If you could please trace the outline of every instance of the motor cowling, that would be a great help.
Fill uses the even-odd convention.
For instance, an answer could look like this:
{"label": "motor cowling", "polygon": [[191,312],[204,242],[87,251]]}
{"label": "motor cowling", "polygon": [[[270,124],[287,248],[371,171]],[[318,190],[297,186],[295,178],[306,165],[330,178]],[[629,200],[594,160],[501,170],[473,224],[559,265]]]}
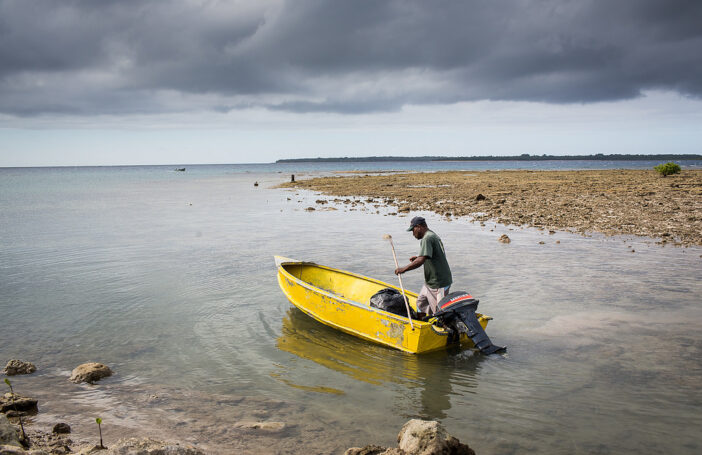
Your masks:
{"label": "motor cowling", "polygon": [[478,306],[479,300],[474,298],[468,293],[464,291],[458,291],[447,294],[438,304],[438,309],[434,316],[437,317],[444,314],[449,314],[464,307],[471,307],[473,311],[476,311]]}
{"label": "motor cowling", "polygon": [[448,328],[450,333],[448,343],[457,342],[461,333],[466,333],[480,351],[484,354],[490,354],[507,349],[504,347],[494,345],[480,324],[476,314],[479,300],[474,298],[468,293],[464,291],[457,291],[449,294],[442,299],[438,304],[438,311],[433,315],[437,320],[438,325]]}

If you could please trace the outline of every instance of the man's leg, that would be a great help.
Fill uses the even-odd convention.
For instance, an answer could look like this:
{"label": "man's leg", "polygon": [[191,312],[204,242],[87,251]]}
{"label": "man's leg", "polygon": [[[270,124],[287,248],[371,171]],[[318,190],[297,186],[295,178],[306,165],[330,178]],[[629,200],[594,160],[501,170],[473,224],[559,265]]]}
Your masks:
{"label": "man's leg", "polygon": [[427,299],[430,304],[430,308],[431,314],[436,313],[439,309],[438,304],[448,293],[450,286],[447,287],[434,289],[432,288],[427,288]]}
{"label": "man's leg", "polygon": [[428,289],[425,284],[421,289],[418,295],[416,302],[417,310],[420,316],[428,314],[431,310],[431,306],[428,297],[429,287]]}
{"label": "man's leg", "polygon": [[422,300],[422,308],[424,309],[418,311],[426,313],[429,315],[433,315],[436,311],[438,301],[437,298],[437,289],[430,288],[424,284],[419,294],[417,301],[418,309],[420,304],[420,297]]}

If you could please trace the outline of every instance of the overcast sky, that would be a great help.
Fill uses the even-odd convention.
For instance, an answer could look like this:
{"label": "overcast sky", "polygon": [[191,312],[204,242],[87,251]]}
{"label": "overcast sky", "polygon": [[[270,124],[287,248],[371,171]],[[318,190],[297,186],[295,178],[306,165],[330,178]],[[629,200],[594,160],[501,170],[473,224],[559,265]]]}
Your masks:
{"label": "overcast sky", "polygon": [[479,155],[627,153],[702,153],[702,0],[527,0],[511,1],[249,0],[233,1],[197,0],[0,0],[0,166],[45,165],[273,162],[277,158],[386,155]]}

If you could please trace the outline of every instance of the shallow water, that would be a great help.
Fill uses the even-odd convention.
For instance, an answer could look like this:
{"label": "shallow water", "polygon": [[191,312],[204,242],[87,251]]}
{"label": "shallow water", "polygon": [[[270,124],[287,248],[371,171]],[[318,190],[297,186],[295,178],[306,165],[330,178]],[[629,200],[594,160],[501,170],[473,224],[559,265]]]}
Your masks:
{"label": "shallow water", "polygon": [[[125,432],[163,433],[217,450],[218,445],[253,453],[340,453],[347,447],[372,443],[393,445],[401,424],[414,416],[441,420],[450,432],[480,453],[635,453],[646,450],[698,454],[702,445],[697,429],[702,425],[702,249],[662,247],[650,239],[590,237],[449,220],[424,212],[429,224],[443,239],[456,282],[452,290],[466,289],[481,300],[480,310],[494,317],[487,330],[495,343],[508,345],[508,354],[486,358],[464,350],[412,356],[367,343],[325,327],[293,308],[278,288],[273,261],[274,254],[318,262],[394,283],[392,254],[382,234],[391,233],[402,261],[417,252],[418,244],[404,229],[409,217],[387,216],[373,208],[305,211],[320,195],[271,188],[294,173],[313,172],[312,168],[207,166],[180,173],[160,167],[41,169],[0,169],[0,363],[14,357],[33,361],[40,369],[35,375],[13,378],[13,385],[41,397],[37,425],[49,425],[52,418],[65,417],[87,433],[96,413],[101,413],[108,436],[111,421]],[[65,381],[73,367],[88,360],[106,363],[117,373],[97,386],[76,386]],[[239,429],[239,421],[285,421],[286,430],[268,435]],[[423,275],[418,271],[405,274],[406,287],[420,288]],[[503,232],[512,237],[509,246],[496,241]]]}

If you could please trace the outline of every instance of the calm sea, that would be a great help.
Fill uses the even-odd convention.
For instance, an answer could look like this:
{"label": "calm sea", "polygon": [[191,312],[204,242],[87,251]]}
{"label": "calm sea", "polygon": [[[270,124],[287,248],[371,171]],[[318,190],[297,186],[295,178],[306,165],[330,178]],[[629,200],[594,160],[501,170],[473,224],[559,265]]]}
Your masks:
{"label": "calm sea", "polygon": [[[101,417],[107,445],[128,434],[147,434],[197,443],[212,453],[342,453],[348,447],[370,444],[395,445],[397,432],[410,417],[439,419],[451,433],[483,455],[536,452],[549,454],[658,452],[697,455],[702,446],[702,248],[663,247],[647,238],[584,236],[445,219],[430,213],[421,213],[444,241],[455,280],[453,290],[467,290],[480,299],[480,310],[494,317],[487,331],[495,342],[509,347],[506,355],[485,357],[464,350],[412,356],[361,341],[318,324],[291,306],[277,286],[273,255],[281,255],[345,269],[394,283],[392,252],[382,235],[391,233],[402,261],[416,253],[419,244],[404,230],[409,220],[368,206],[306,211],[320,195],[272,187],[290,179],[358,169],[367,170],[651,168],[653,162],[452,162],[187,166],[186,172],[174,172],[174,166],[0,169],[0,364],[14,357],[32,361],[39,367],[36,374],[11,378],[17,392],[39,398],[40,413],[31,420],[45,430],[61,419],[72,425],[76,438],[94,436],[94,417]],[[71,384],[67,379],[72,368],[88,360],[108,364],[116,374],[95,386]],[[283,422],[284,428],[248,430],[245,422]],[[405,274],[405,286],[417,290],[423,275],[418,271]],[[496,241],[506,232],[513,241],[507,246]]]}

